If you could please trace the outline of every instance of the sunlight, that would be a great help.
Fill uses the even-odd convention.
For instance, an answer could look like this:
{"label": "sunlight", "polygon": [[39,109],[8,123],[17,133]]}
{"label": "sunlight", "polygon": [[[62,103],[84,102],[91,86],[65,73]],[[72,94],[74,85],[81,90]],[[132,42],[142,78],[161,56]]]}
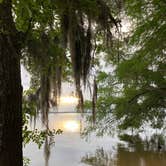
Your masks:
{"label": "sunlight", "polygon": [[78,98],[73,96],[64,96],[60,98],[60,103],[63,104],[77,104],[78,102]]}
{"label": "sunlight", "polygon": [[79,129],[79,122],[78,121],[74,121],[72,120],[73,121],[68,121],[64,123],[64,128],[68,131],[73,132],[77,132]]}

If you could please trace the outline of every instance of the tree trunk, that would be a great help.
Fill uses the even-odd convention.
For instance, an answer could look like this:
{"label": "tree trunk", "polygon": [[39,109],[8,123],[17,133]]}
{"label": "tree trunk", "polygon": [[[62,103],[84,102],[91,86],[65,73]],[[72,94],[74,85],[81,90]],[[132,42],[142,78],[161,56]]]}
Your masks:
{"label": "tree trunk", "polygon": [[22,155],[22,90],[20,74],[20,56],[19,58],[20,50],[18,44],[17,38],[18,34],[15,27],[12,16],[11,9],[11,0],[3,0],[0,4],[0,166],[23,166]]}

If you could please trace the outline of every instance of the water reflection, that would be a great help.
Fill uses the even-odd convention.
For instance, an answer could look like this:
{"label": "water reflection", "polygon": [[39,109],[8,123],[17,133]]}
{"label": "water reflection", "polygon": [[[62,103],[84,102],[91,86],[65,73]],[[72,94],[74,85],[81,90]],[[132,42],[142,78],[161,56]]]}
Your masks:
{"label": "water reflection", "polygon": [[95,153],[87,154],[84,157],[83,156],[81,161],[86,164],[93,166],[165,166],[166,164],[166,153],[162,153],[151,151],[143,151],[145,150],[140,151],[140,148],[137,152],[137,148],[135,151],[129,151],[129,149],[124,147],[123,146],[119,144],[118,146],[117,153],[118,154],[114,155],[109,151],[105,151],[103,148],[99,149],[96,150]]}
{"label": "water reflection", "polygon": [[78,121],[70,120],[72,121],[67,121],[63,124],[66,131],[73,132],[79,132],[80,130],[80,123]]}
{"label": "water reflection", "polygon": [[45,166],[49,166],[50,150],[50,140],[48,135],[45,140],[44,149],[44,154],[45,162]]}
{"label": "water reflection", "polygon": [[83,158],[82,156],[81,162],[82,162],[89,165],[94,166],[115,166],[116,164],[114,159],[115,155],[110,152],[105,151],[103,148],[99,148],[101,149],[97,149],[94,154],[86,154]]}
{"label": "water reflection", "polygon": [[[45,166],[49,166],[49,162],[51,151],[51,146],[55,143],[54,140],[54,134],[56,134],[56,133],[53,129],[53,131],[50,130],[49,125],[49,121],[47,120],[45,125],[46,129],[46,134],[44,146],[44,152]],[[57,131],[58,133],[59,128]]]}
{"label": "water reflection", "polygon": [[[54,137],[50,132],[54,130],[56,130],[58,131],[59,129],[63,131],[63,132],[74,133],[80,133],[81,127],[81,121],[79,116],[76,118],[77,117],[72,115],[74,114],[70,114],[66,115],[62,114],[60,116],[61,118],[54,117],[54,120],[50,118],[52,120],[46,121],[46,122],[45,126],[47,134],[47,136],[45,138],[44,148],[44,152],[45,166],[49,166],[49,161],[51,152],[51,148],[52,148],[55,142]],[[74,117],[75,119],[72,118]]]}
{"label": "water reflection", "polygon": [[82,126],[83,120],[80,115],[81,114],[73,113],[65,113],[67,114],[63,113],[64,114],[59,113],[59,114],[52,115],[52,117],[50,119],[49,128],[51,129],[55,129],[55,130],[59,129],[63,130],[64,133],[80,133],[81,130],[82,132]]}
{"label": "water reflection", "polygon": [[162,153],[155,151],[144,151],[144,149],[138,148],[140,149],[135,149],[135,151],[129,151],[129,149],[119,145],[118,147],[117,156],[117,166],[165,166],[166,164],[166,153]]}
{"label": "water reflection", "polygon": [[[165,149],[164,140],[154,135],[151,139],[151,141],[141,140],[141,138],[137,136],[133,137],[126,135],[119,137],[126,142],[120,143],[120,139],[115,139],[111,137],[107,137],[99,138],[93,135],[86,141],[80,137],[80,133],[86,125],[86,122],[84,117],[77,113],[53,113],[49,115],[49,123],[46,127],[49,134],[49,130],[58,129],[63,129],[63,134],[53,137],[48,134],[45,140],[45,144],[41,150],[38,150],[34,144],[25,148],[23,154],[31,159],[31,166],[43,166],[45,162],[45,166],[83,166],[82,163],[85,166],[144,166],[166,166],[166,156]],[[37,121],[37,126],[40,130],[42,127],[40,117]],[[43,159],[43,149],[44,151],[44,157]]]}

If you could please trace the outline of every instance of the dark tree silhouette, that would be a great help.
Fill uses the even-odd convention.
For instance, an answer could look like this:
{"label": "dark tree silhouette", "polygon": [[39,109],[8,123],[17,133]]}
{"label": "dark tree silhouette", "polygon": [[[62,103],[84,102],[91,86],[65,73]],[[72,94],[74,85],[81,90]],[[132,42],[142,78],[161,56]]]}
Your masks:
{"label": "dark tree silhouette", "polygon": [[20,73],[20,57],[19,35],[15,27],[12,16],[12,10],[11,12],[12,5],[11,0],[4,0],[0,5],[0,166],[22,166],[22,128],[22,91]]}

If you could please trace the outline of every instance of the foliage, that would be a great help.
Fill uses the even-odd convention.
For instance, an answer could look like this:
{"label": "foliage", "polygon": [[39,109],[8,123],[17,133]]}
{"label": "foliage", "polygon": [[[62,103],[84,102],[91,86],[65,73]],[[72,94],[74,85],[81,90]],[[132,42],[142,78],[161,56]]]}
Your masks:
{"label": "foliage", "polygon": [[[110,61],[112,64],[113,72],[100,72],[97,74],[98,82],[98,97],[96,117],[96,126],[98,126],[100,130],[106,132],[105,130],[111,131],[113,124],[111,119],[114,119],[115,124],[117,124],[119,129],[123,130],[130,129],[137,129],[146,124],[150,124],[152,128],[158,129],[165,128],[166,110],[166,59],[165,50],[166,36],[165,38],[166,23],[164,17],[165,1],[141,1],[129,0],[125,2],[124,11],[130,19],[133,25],[132,30],[127,38],[129,39],[128,43],[122,39],[120,41],[120,51],[119,53],[121,58],[118,64],[117,61],[117,57],[111,55],[118,55],[116,49],[110,55],[108,51],[106,55],[107,64],[110,68]],[[103,121],[102,125],[98,125]],[[98,131],[96,127],[93,128]],[[125,48],[127,43],[127,49]]]}
{"label": "foliage", "polygon": [[[39,103],[32,100],[30,102],[24,101],[23,107],[31,113],[31,109],[35,109],[37,105],[42,112],[43,122],[48,122],[48,113],[51,100],[54,105],[57,105],[56,100],[57,96],[60,95],[61,89],[61,78],[62,80],[64,66],[70,67],[72,66],[73,75],[75,80],[76,89],[80,102],[80,108],[83,104],[83,97],[81,89],[81,82],[85,84],[91,67],[91,53],[93,44],[92,43],[93,37],[92,30],[97,30],[101,32],[108,43],[112,39],[112,34],[110,30],[113,26],[117,26],[117,22],[114,18],[107,3],[103,0],[96,0],[92,1],[86,0],[74,1],[62,0],[64,1],[44,0],[37,1],[35,0],[1,0],[3,11],[7,10],[7,12],[2,12],[5,21],[13,26],[6,29],[11,29],[13,28],[11,36],[6,35],[7,31],[5,28],[7,24],[2,23],[1,34],[7,36],[7,41],[10,42],[10,47],[6,46],[7,50],[11,47],[13,51],[19,56],[13,58],[18,60],[18,64],[14,64],[18,67],[20,58],[22,58],[28,70],[32,74],[34,73],[33,87],[36,92],[32,98],[38,99]],[[46,134],[50,134],[49,130],[42,132],[29,132],[28,128],[26,125],[27,119],[26,112],[24,115],[24,119],[23,136],[26,143],[31,140],[41,145]],[[21,81],[14,75],[11,77],[16,80],[19,86]],[[20,97],[17,101],[21,103],[21,87],[20,90]],[[10,16],[4,16],[4,13],[11,14]],[[17,114],[21,122],[21,114]],[[70,53],[69,59],[67,56],[68,50]],[[97,28],[93,29],[92,24]]]}
{"label": "foliage", "polygon": [[34,124],[36,119],[37,114],[36,112],[37,110],[35,101],[31,101],[27,99],[28,95],[29,95],[34,91],[30,89],[24,92],[23,109],[23,131],[22,129],[23,142],[24,146],[30,142],[33,142],[37,144],[39,149],[44,143],[46,138],[48,137],[52,137],[56,134],[60,134],[62,133],[62,129],[54,130],[53,131],[48,128],[44,129],[46,130],[30,129],[29,124],[32,120],[32,117],[34,117]]}
{"label": "foliage", "polygon": [[[46,143],[49,141],[47,140],[53,140],[54,136],[58,134],[62,134],[63,131],[61,129],[55,130],[56,129],[50,130],[48,127],[48,121],[44,122],[46,123],[46,129],[43,130],[35,129],[35,125],[33,130],[32,128],[31,130],[30,124],[33,120],[34,124],[36,123],[36,119],[38,115],[37,111],[38,112],[36,100],[32,100],[32,96],[35,91],[34,89],[31,89],[24,91],[23,100],[23,124],[22,131],[23,143],[24,147],[31,142],[36,143],[39,149],[44,145],[44,148],[46,156],[48,156],[46,152],[48,151],[51,144],[55,142]],[[30,165],[30,159],[25,157],[23,157],[23,162],[24,166],[26,166]]]}
{"label": "foliage", "polygon": [[24,146],[30,142],[33,142],[37,144],[39,149],[40,149],[43,144],[44,144],[46,137],[52,137],[56,134],[61,134],[62,132],[63,131],[59,129],[56,131],[54,130],[52,131],[48,129],[44,130],[45,131],[40,131],[36,129],[34,130],[29,130],[27,126],[24,123],[23,132],[23,142]]}
{"label": "foliage", "polygon": [[[151,123],[152,127],[156,128],[160,128],[164,125],[166,113],[165,111],[166,105],[166,82],[165,78],[166,70],[165,65],[166,61],[165,56],[165,32],[166,26],[165,21],[163,18],[163,12],[165,4],[163,1],[146,1],[142,2],[133,1],[131,8],[130,4],[131,6],[131,1],[126,2],[127,12],[136,20],[136,28],[130,41],[130,47],[134,47],[136,48],[132,56],[120,63],[117,69],[116,73],[119,80],[123,85],[123,95],[118,99],[117,106],[115,113],[118,118],[124,118],[122,123],[121,128],[125,129],[129,127],[133,127],[137,128],[141,126],[145,121]],[[130,12],[134,9],[134,13]]]}
{"label": "foliage", "polygon": [[38,78],[37,85],[40,90],[40,99],[39,106],[43,113],[43,121],[46,119],[50,105],[50,100],[53,105],[57,105],[57,98],[61,91],[61,79],[67,74],[71,75],[71,67],[75,82],[77,94],[79,98],[79,107],[83,112],[83,104],[82,83],[86,84],[90,69],[93,56],[92,52],[96,34],[100,32],[100,36],[103,36],[103,41],[106,41],[107,45],[112,41],[112,34],[111,30],[115,25],[117,28],[117,21],[114,17],[113,7],[111,5],[115,5],[114,1],[107,2],[103,0],[99,0],[89,1],[90,0],[70,1],[66,0],[60,1],[52,1],[48,0],[42,1],[25,0],[21,1],[17,1],[13,0],[13,10],[15,18],[15,23],[17,28],[23,36],[24,41],[22,44],[22,55],[23,61],[27,68],[33,76],[31,78]]}
{"label": "foliage", "polygon": [[[97,79],[98,88],[98,92],[97,94],[98,96],[96,108],[96,119],[95,123],[91,123],[92,121],[92,116],[87,117],[87,121],[89,121],[87,128],[84,130],[82,134],[86,136],[87,135],[91,132],[97,132],[95,133],[99,136],[101,136],[105,134],[114,134],[114,133],[117,129],[117,121],[114,115],[113,116],[113,111],[115,107],[115,104],[114,104],[116,97],[119,93],[119,89],[118,85],[116,81],[117,81],[114,77],[110,77],[110,74],[108,74],[105,72],[100,71],[97,76],[96,81]],[[92,108],[92,103],[90,106],[90,102],[85,102],[87,103],[85,108]]]}
{"label": "foliage", "polygon": [[30,159],[26,157],[23,157],[23,166],[29,166],[30,164]]}

